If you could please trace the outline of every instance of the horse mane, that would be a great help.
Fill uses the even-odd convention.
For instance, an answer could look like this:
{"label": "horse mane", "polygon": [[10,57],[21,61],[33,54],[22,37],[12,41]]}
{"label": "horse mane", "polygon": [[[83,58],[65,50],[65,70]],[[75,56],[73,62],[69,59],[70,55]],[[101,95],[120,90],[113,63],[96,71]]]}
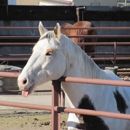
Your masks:
{"label": "horse mane", "polygon": [[[84,52],[81,48],[82,47],[80,47],[68,38],[67,36],[63,35],[62,36],[61,44],[68,44],[68,48],[66,49],[65,50],[65,51],[68,50],[68,53],[73,53],[72,56],[73,54],[73,58],[74,56],[76,60],[77,58],[78,63],[77,64],[77,69],[78,67],[79,71],[83,71],[80,73],[84,74],[80,76],[82,77],[91,78],[108,79],[112,79],[113,75],[118,81],[119,79],[119,77],[118,77],[112,72],[108,70],[103,70],[100,68],[99,67],[87,54],[87,53]],[[80,66],[80,63],[84,63],[82,64]],[[74,59],[72,62],[75,61]]]}

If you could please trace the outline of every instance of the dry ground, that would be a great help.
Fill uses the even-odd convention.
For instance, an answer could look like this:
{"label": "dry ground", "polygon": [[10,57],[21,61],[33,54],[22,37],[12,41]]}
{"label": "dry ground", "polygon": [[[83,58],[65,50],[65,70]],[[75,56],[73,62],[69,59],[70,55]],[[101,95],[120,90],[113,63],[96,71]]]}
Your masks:
{"label": "dry ground", "polygon": [[[0,130],[51,130],[51,113],[47,111],[36,110],[28,109],[11,108],[0,106]],[[51,94],[50,92],[38,93],[34,92],[36,93],[30,94],[28,98],[24,98],[20,95],[0,95],[0,100],[15,102],[19,102],[26,103],[42,105],[50,105],[51,103]],[[62,130],[66,130],[66,123],[68,114],[61,114],[61,128]],[[51,82],[49,82],[45,84],[37,87],[37,90],[51,90]]]}
{"label": "dry ground", "polygon": [[[0,130],[51,130],[51,113],[46,111],[40,111],[27,109],[25,110],[26,109],[21,109],[17,110],[13,109],[12,110],[2,109],[4,110],[0,110]],[[61,128],[62,130],[66,130],[67,126],[66,128],[66,123],[67,117],[68,115],[64,113],[64,115],[62,112],[61,117]]]}

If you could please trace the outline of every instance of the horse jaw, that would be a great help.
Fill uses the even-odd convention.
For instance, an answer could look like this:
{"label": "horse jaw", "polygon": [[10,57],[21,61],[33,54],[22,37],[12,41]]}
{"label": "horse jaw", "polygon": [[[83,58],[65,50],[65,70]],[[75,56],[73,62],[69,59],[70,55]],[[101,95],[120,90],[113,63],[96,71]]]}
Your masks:
{"label": "horse jaw", "polygon": [[[41,74],[37,74],[36,78],[35,76],[36,81],[32,82],[29,81],[31,81],[35,79],[30,79],[28,76],[27,80],[28,78],[28,82],[29,80],[28,84],[24,86],[19,83],[21,82],[18,82],[18,85],[20,89],[22,92],[22,96],[24,97],[28,97],[28,95],[35,91],[36,87],[45,83],[49,81],[49,79],[47,75],[47,72],[43,71],[45,72],[40,72],[43,73]],[[24,76],[25,71],[24,73],[24,71],[19,75],[18,80],[21,81],[22,81],[22,80]],[[41,75],[43,74],[43,75],[45,76],[43,76]]]}

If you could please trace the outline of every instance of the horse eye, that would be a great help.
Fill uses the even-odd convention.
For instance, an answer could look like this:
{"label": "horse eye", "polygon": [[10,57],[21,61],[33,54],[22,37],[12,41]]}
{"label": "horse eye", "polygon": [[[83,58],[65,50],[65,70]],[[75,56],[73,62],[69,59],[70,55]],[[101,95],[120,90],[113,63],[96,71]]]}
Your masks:
{"label": "horse eye", "polygon": [[52,55],[52,52],[48,52],[47,51],[46,56]]}
{"label": "horse eye", "polygon": [[47,49],[46,52],[46,56],[48,56],[52,55],[53,51],[52,49]]}

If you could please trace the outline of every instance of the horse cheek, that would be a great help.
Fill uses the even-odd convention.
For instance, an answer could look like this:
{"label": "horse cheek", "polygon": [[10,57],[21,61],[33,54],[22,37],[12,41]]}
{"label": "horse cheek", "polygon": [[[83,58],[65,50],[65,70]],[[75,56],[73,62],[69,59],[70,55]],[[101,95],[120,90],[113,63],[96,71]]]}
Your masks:
{"label": "horse cheek", "polygon": [[[63,75],[65,71],[65,67],[66,69],[65,64],[66,66],[65,57],[61,57],[63,58],[59,57],[58,60],[53,61],[52,64],[54,65],[51,65],[51,69],[49,69],[49,74],[52,80],[58,79],[63,76]],[[61,56],[61,55],[60,54],[60,56]]]}

